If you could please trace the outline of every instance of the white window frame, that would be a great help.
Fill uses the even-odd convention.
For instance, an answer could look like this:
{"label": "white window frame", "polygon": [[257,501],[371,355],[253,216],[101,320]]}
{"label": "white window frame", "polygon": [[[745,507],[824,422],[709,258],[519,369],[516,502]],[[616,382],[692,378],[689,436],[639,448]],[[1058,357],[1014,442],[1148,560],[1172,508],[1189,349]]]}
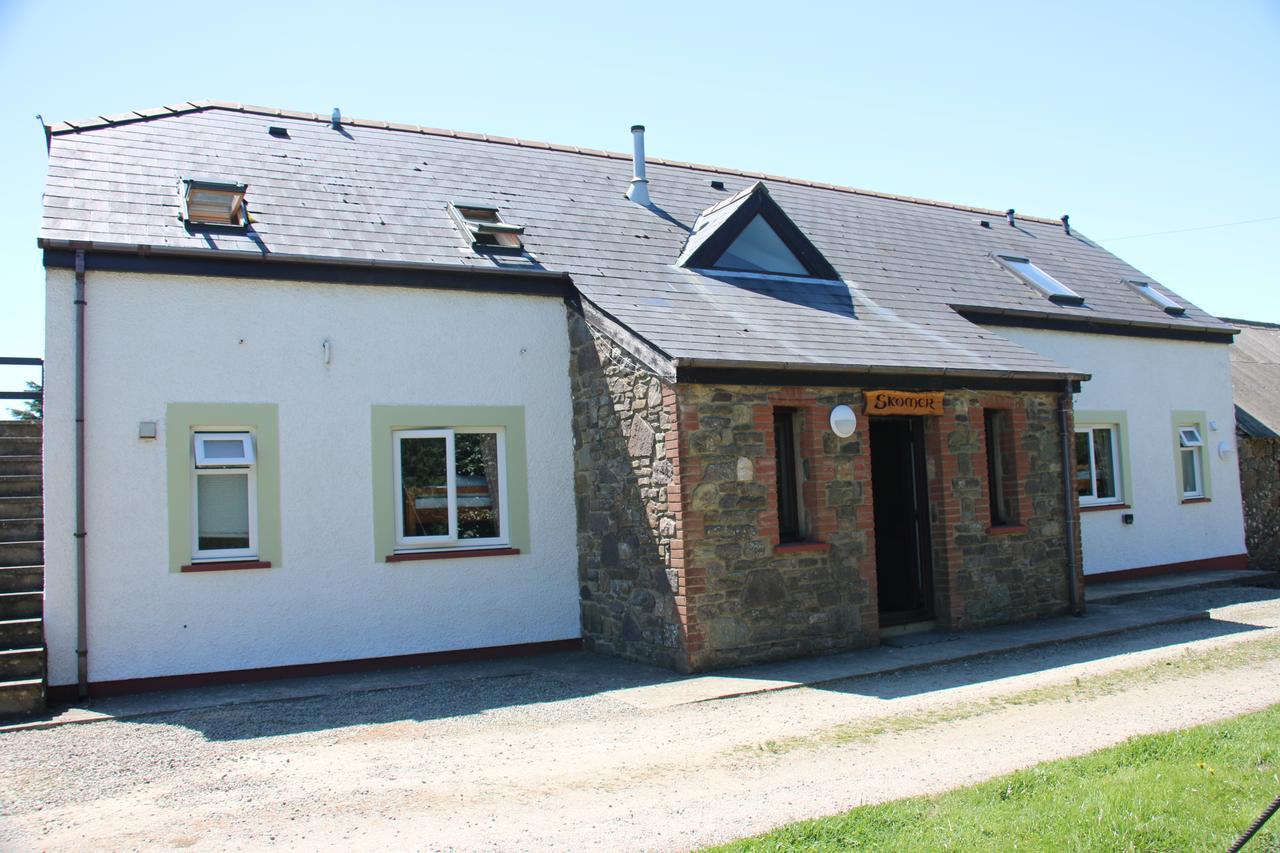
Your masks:
{"label": "white window frame", "polygon": [[[1198,424],[1180,424],[1178,428],[1179,446],[1179,467],[1178,474],[1182,499],[1205,498],[1204,463],[1203,451],[1204,443]],[[1191,454],[1196,482],[1193,488],[1189,490],[1183,476],[1183,459],[1186,454]]]}
{"label": "white window frame", "polygon": [[[242,467],[254,465],[256,461],[253,438],[251,434],[246,432],[224,432],[220,433],[206,432],[196,432],[194,436],[194,449],[195,467],[200,469],[209,468],[219,468],[237,465]],[[205,450],[206,443],[211,441],[239,441],[242,446],[241,458],[236,460],[209,458]]]}
{"label": "white window frame", "polygon": [[[1076,434],[1087,434],[1089,442],[1089,470],[1092,495],[1078,495],[1080,506],[1102,506],[1123,504],[1125,500],[1125,484],[1122,478],[1123,465],[1120,454],[1126,451],[1120,444],[1120,429],[1118,424],[1076,424],[1075,429]],[[1097,480],[1095,442],[1094,434],[1095,430],[1107,430],[1111,433],[1112,453],[1112,480],[1115,485],[1116,496],[1112,497],[1096,498]]]}
{"label": "white window frame", "polygon": [[[211,562],[233,560],[254,559],[258,558],[258,517],[255,443],[252,431],[219,432],[198,430],[193,432],[192,443],[191,508],[191,545],[193,562]],[[200,549],[199,544],[200,535],[199,518],[199,480],[203,477],[210,477],[247,474],[248,547],[239,549]],[[203,451],[203,442],[210,439],[221,440],[239,439],[243,441],[245,449],[244,457],[237,461],[209,461]]]}
{"label": "white window frame", "polygon": [[[476,548],[506,547],[510,540],[507,498],[508,485],[505,438],[505,429],[501,427],[458,427],[454,428],[404,429],[392,430],[394,508],[395,512],[395,548],[398,553],[437,549],[462,550]],[[403,511],[401,440],[407,438],[444,438],[446,442],[446,469],[449,531],[447,535],[431,536],[405,536]],[[456,475],[455,437],[461,434],[495,434],[497,441],[498,480],[496,502],[499,514],[499,535],[495,537],[459,539],[458,506]]]}

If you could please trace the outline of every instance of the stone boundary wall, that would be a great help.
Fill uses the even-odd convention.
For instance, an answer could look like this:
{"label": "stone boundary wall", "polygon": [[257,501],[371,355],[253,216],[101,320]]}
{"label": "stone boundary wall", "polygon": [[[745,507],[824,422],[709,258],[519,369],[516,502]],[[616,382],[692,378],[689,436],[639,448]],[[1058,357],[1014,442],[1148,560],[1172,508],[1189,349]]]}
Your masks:
{"label": "stone boundary wall", "polygon": [[579,578],[583,637],[588,649],[683,670],[687,669],[685,648],[691,640],[683,632],[676,601],[683,556],[679,528],[680,492],[674,391],[628,353],[593,327],[575,310],[567,308],[570,339]]}
{"label": "stone boundary wall", "polygon": [[1280,570],[1280,439],[1240,438],[1238,442],[1239,462],[1245,523],[1246,544],[1251,568]]}

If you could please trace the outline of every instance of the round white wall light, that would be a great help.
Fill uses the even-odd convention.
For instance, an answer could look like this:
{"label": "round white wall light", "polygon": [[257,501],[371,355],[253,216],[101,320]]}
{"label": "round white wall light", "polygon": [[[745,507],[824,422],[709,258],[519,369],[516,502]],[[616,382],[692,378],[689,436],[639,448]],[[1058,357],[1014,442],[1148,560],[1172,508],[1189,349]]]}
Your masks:
{"label": "round white wall light", "polygon": [[855,432],[857,425],[856,413],[847,405],[838,405],[831,410],[830,423],[832,431],[841,438],[847,438]]}
{"label": "round white wall light", "polygon": [[1219,442],[1217,449],[1218,454],[1220,459],[1226,459],[1230,457],[1234,451],[1234,446],[1229,442],[1224,440]]}

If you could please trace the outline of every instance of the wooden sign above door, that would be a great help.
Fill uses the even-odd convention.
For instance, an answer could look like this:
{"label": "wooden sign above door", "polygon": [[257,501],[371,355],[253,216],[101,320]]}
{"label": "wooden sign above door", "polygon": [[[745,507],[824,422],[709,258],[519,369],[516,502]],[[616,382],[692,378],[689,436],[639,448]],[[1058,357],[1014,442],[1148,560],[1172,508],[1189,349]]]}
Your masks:
{"label": "wooden sign above door", "polygon": [[937,416],[943,414],[943,404],[944,392],[913,392],[903,391],[873,390],[865,392],[866,404],[865,412],[869,415],[912,415]]}

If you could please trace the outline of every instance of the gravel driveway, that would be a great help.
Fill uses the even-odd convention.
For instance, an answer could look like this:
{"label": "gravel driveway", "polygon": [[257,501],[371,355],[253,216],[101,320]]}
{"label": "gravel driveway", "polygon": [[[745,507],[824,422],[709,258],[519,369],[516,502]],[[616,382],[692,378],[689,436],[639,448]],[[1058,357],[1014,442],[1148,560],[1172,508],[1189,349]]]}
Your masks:
{"label": "gravel driveway", "polygon": [[1177,604],[1216,606],[1213,619],[887,675],[649,711],[624,703],[598,685],[587,691],[570,655],[562,668],[314,698],[256,703],[0,735],[0,846],[4,849],[349,848],[353,845],[440,849],[687,849],[858,805],[954,787],[1048,759],[1091,751],[1131,736],[1214,720],[1280,703],[1280,591],[1228,589],[1178,595]]}

